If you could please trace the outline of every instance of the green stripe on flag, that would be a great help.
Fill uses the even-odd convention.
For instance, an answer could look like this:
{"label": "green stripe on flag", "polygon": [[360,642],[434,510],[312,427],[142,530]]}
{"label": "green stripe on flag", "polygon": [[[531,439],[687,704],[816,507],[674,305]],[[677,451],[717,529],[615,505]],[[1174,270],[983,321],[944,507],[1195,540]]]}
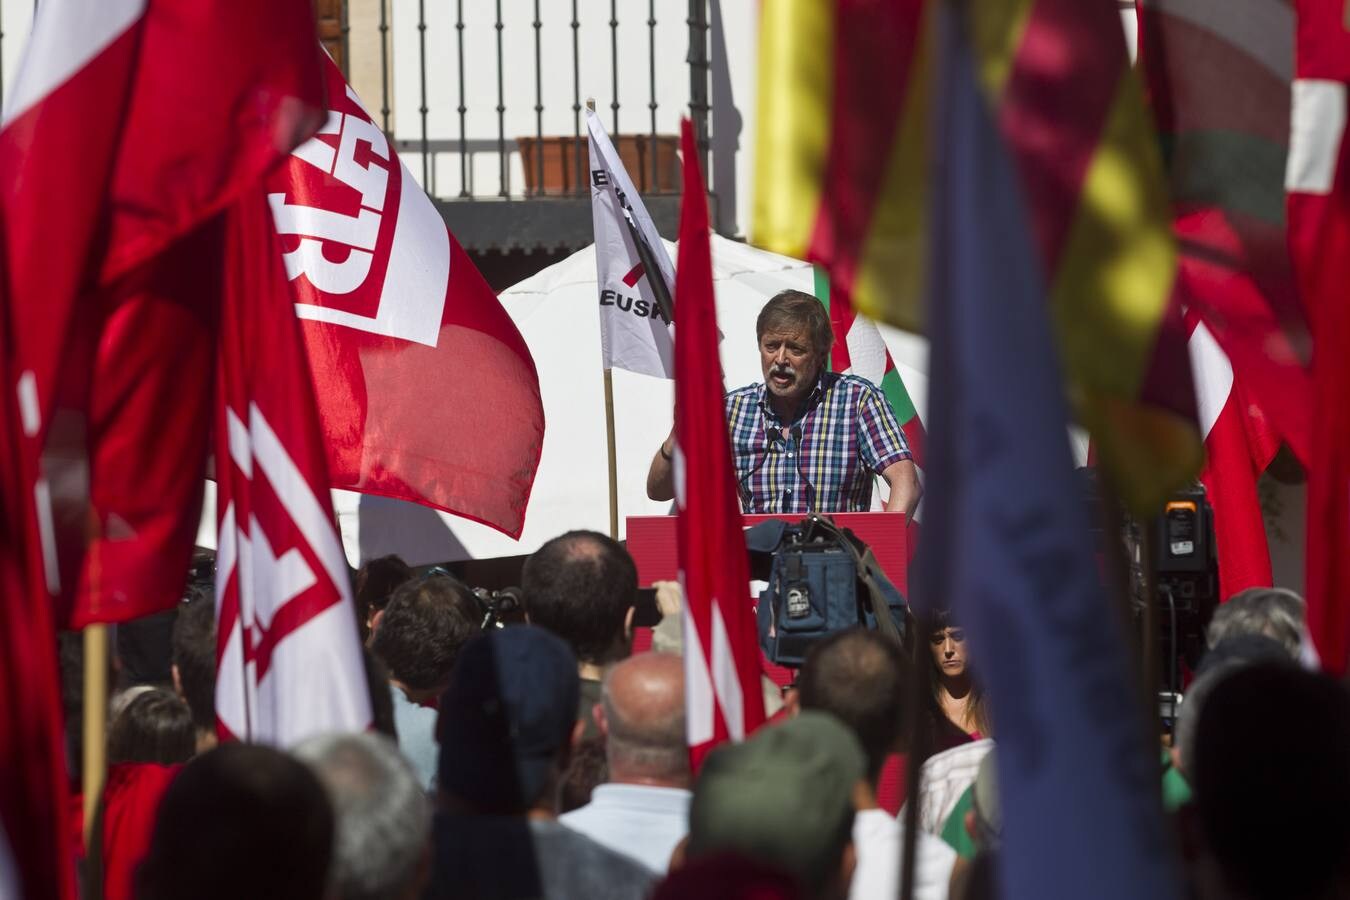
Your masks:
{"label": "green stripe on flag", "polygon": [[830,299],[829,278],[828,273],[821,265],[813,265],[813,294],[823,303],[827,310],[830,308]]}
{"label": "green stripe on flag", "polygon": [[[830,293],[829,278],[827,270],[819,264],[813,264],[813,293],[823,304],[828,314],[830,306]],[[825,362],[826,371],[833,371],[832,361],[827,354]],[[837,334],[835,340],[839,340]]]}
{"label": "green stripe on flag", "polygon": [[884,375],[880,386],[894,412],[899,423],[904,425],[917,416],[917,410],[896,368],[890,368]]}

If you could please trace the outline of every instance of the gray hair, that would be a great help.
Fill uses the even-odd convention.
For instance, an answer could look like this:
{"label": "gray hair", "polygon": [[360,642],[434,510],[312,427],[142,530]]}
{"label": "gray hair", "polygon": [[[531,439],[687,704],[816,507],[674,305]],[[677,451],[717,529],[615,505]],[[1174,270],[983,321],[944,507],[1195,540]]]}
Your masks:
{"label": "gray hair", "polygon": [[1211,649],[1226,638],[1247,634],[1265,635],[1277,641],[1287,649],[1292,659],[1299,656],[1305,620],[1305,601],[1296,592],[1282,588],[1256,587],[1240,592],[1218,607],[1214,613],[1206,632],[1206,643]]}
{"label": "gray hair", "polygon": [[431,815],[430,803],[413,769],[390,739],[376,733],[319,735],[302,742],[293,753],[316,773],[331,801],[337,822],[329,882],[330,896],[344,900],[373,900],[409,896],[417,887],[428,845]]}

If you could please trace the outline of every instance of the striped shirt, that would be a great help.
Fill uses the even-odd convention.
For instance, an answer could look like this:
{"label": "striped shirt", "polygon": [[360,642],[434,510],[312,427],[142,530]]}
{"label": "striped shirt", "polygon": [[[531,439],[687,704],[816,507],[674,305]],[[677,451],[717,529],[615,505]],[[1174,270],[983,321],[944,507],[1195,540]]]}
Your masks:
{"label": "striped shirt", "polygon": [[874,477],[895,463],[913,458],[886,396],[872,383],[858,376],[823,372],[800,414],[793,422],[782,422],[766,400],[766,386],[761,382],[729,392],[725,397],[734,465],[743,508],[748,513],[787,513],[869,511]]}

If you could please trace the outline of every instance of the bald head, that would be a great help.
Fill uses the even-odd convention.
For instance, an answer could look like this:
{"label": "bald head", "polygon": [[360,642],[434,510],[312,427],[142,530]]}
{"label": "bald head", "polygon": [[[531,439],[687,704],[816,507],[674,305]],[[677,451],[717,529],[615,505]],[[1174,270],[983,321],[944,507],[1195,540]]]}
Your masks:
{"label": "bald head", "polygon": [[643,653],[620,662],[609,671],[602,691],[602,708],[611,781],[685,786],[689,779],[688,759],[685,730],[684,675],[681,657],[669,654]]}

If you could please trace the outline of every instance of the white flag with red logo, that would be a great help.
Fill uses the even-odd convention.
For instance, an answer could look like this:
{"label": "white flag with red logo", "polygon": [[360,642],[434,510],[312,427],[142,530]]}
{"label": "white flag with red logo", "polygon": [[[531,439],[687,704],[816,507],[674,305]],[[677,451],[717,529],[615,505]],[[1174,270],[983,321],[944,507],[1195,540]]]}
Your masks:
{"label": "white flag with red logo", "polygon": [[225,289],[219,351],[216,455],[218,526],[217,584],[218,616],[216,711],[221,736],[289,746],[317,732],[364,730],[371,721],[370,703],[344,554],[332,511],[323,441],[294,305],[287,299],[281,253],[262,194],[241,200],[227,221]]}
{"label": "white flag with red logo", "polygon": [[493,526],[514,537],[519,535],[543,442],[544,420],[536,370],[525,342],[474,265],[330,59],[327,63],[328,119],[316,136],[298,148],[269,183],[269,199],[314,376],[333,487],[389,496],[443,509]]}
{"label": "white flag with red logo", "polygon": [[684,172],[676,295],[677,330],[675,384],[677,445],[674,456],[679,572],[685,595],[684,646],[688,743],[695,768],[712,748],[724,740],[741,740],[765,720],[760,683],[760,656],[756,624],[749,598],[749,579],[741,510],[731,457],[719,354],[706,195],[690,121],[682,121]]}
{"label": "white flag with red logo", "polygon": [[586,110],[589,139],[590,176],[597,270],[597,284],[604,369],[616,368],[661,378],[673,378],[674,366],[668,304],[674,287],[674,268],[638,192],[595,111]]}

